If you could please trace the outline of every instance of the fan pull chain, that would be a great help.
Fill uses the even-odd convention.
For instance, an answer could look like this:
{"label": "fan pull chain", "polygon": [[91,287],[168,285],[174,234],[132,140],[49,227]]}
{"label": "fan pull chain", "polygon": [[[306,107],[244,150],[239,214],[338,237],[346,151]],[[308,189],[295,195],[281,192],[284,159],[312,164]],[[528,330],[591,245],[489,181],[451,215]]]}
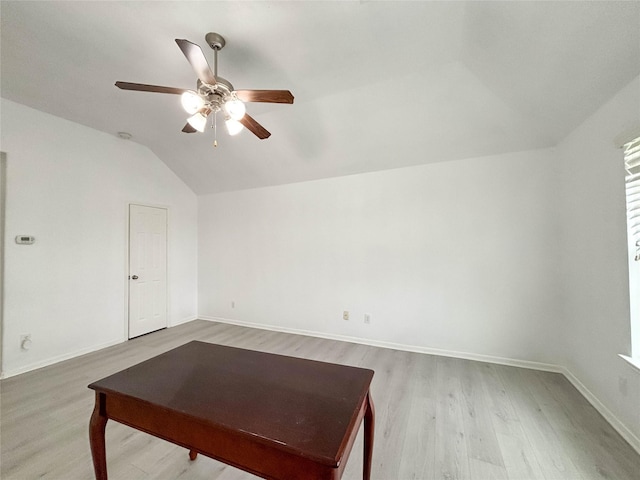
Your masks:
{"label": "fan pull chain", "polygon": [[214,148],[218,146],[217,141],[217,112],[215,112],[214,115],[214,121],[212,127],[213,125],[214,131],[214,140],[213,144]]}

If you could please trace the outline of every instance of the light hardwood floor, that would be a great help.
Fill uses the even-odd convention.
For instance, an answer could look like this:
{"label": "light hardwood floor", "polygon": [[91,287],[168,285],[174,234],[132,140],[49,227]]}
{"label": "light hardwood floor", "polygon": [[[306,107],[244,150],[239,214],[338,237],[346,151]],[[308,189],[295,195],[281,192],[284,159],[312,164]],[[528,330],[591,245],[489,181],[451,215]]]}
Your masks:
{"label": "light hardwood floor", "polygon": [[[376,407],[376,428],[372,478],[379,480],[429,479],[523,479],[579,479],[640,480],[640,457],[611,427],[562,375],[464,360],[413,353],[202,321],[197,321],[158,332],[110,348],[1,381],[1,479],[91,479],[93,475],[88,438],[88,423],[94,400],[93,392],[86,387],[89,383],[194,339],[263,351],[370,368],[376,371],[371,390]],[[176,479],[239,480],[257,478],[202,456],[190,463],[186,450],[114,422],[108,422],[106,438],[109,479]],[[361,478],[362,435],[360,431],[343,478],[353,480]]]}

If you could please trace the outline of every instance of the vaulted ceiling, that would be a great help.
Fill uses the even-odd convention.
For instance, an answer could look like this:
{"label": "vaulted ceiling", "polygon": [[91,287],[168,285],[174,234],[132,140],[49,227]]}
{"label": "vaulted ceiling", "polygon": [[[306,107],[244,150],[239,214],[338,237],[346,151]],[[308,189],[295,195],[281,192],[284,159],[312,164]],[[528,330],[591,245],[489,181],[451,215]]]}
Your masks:
{"label": "vaulted ceiling", "polygon": [[[134,141],[147,146],[198,194],[264,186],[552,146],[562,139],[616,92],[640,74],[640,2],[368,2],[252,2],[176,1],[1,2],[1,97],[112,134],[123,131],[131,133]],[[180,132],[187,117],[176,95],[122,91],[113,86],[116,80],[194,89],[196,76],[173,39],[184,38],[200,44],[212,64],[213,51],[205,45],[206,32],[219,32],[228,42],[218,57],[218,73],[239,89],[289,89],[296,96],[294,105],[248,103],[248,112],[273,134],[268,140],[259,140],[246,130],[234,138],[218,127],[218,148],[213,147],[214,131],[191,135]]]}

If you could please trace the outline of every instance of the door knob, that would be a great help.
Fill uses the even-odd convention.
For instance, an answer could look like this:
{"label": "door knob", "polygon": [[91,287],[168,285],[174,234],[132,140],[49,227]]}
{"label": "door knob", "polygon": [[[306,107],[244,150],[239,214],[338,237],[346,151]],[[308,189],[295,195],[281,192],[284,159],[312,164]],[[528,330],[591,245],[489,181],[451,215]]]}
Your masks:
{"label": "door knob", "polygon": [[137,275],[133,275],[131,278],[134,280],[137,280],[139,277]]}

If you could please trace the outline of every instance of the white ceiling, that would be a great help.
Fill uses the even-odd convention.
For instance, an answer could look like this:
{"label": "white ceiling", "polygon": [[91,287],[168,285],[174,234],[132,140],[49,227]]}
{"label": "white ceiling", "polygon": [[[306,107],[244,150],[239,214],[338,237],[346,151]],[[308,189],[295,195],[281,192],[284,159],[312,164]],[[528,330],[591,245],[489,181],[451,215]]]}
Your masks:
{"label": "white ceiling", "polygon": [[[553,146],[640,72],[640,2],[354,2],[194,2],[181,1],[1,2],[1,95],[5,98],[111,134],[128,131],[135,141],[147,146],[198,194],[309,180],[449,160]],[[196,76],[173,39],[183,37],[201,45],[212,63],[213,52],[204,43],[204,35],[212,30],[223,35],[228,43],[219,55],[218,73],[239,89],[290,89],[295,97],[294,105],[248,104],[248,112],[273,134],[268,140],[259,140],[246,130],[235,138],[218,129],[218,147],[213,149],[213,130],[201,135],[181,133],[187,116],[175,95],[122,91],[113,86],[116,80],[194,89]]]}

